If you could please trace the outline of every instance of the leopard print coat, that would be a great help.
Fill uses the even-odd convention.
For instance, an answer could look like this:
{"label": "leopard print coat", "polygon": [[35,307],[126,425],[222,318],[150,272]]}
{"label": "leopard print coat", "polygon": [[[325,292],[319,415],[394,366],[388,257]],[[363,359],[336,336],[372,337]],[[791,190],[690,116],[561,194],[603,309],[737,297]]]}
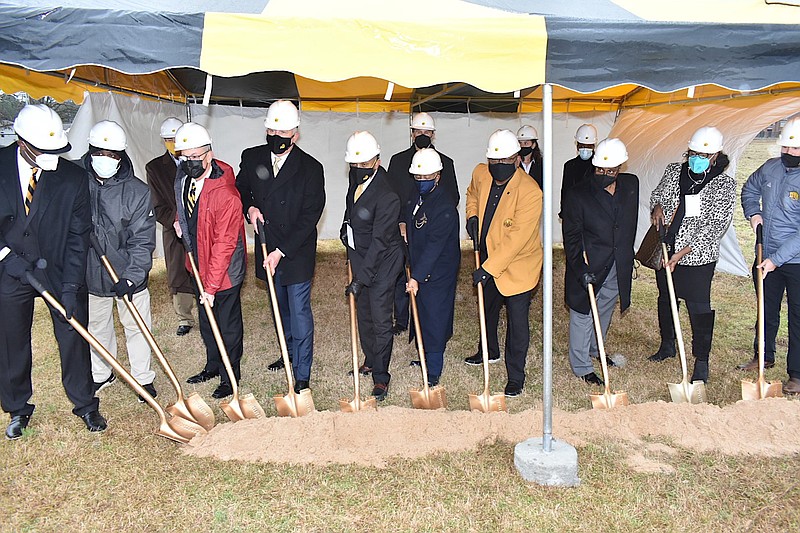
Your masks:
{"label": "leopard print coat", "polygon": [[[724,172],[711,180],[700,192],[701,214],[696,217],[684,217],[675,240],[675,251],[691,245],[692,251],[681,258],[678,264],[688,266],[699,266],[718,261],[720,242],[731,223],[734,210],[736,194],[736,184],[734,178]],[[679,181],[682,163],[676,162],[668,164],[663,176],[657,187],[652,192],[650,200],[650,212],[657,205],[661,204],[664,214],[665,220],[670,221],[679,205],[680,195]]]}

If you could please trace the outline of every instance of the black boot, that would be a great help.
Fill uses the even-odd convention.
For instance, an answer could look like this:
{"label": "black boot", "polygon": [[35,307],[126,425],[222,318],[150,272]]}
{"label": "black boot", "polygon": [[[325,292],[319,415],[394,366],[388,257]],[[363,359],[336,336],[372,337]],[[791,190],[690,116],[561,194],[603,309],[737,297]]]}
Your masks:
{"label": "black boot", "polygon": [[709,362],[709,358],[713,337],[713,332],[715,317],[715,311],[709,313],[697,314],[690,314],[690,320],[692,331],[692,351],[695,358],[695,363],[692,375],[690,381],[703,381],[705,384],[708,380]]}
{"label": "black boot", "polygon": [[654,362],[659,362],[672,357],[676,356],[675,334],[670,304],[669,299],[665,301],[659,297],[657,307],[661,344],[657,352],[647,358]]}

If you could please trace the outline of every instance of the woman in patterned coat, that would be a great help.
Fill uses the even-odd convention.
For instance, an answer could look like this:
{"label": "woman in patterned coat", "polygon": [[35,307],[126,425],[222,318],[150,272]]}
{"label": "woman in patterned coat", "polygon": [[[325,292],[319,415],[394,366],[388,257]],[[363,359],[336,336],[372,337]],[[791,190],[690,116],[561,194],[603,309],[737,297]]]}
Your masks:
{"label": "woman in patterned coat", "polygon": [[[710,291],[721,240],[732,220],[737,186],[733,177],[725,173],[730,159],[722,152],[723,136],[716,128],[706,126],[696,131],[689,142],[684,162],[671,163],[667,166],[660,182],[650,196],[651,222],[655,225],[667,225],[665,240],[670,256],[666,264],[671,269],[677,298],[685,301],[689,314],[692,332],[692,352],[696,360],[691,380],[708,380],[708,362],[713,336],[715,313],[710,306]],[[673,328],[665,270],[661,268],[656,274],[658,289],[658,317],[662,346],[649,360],[660,361],[675,356],[675,333]]]}

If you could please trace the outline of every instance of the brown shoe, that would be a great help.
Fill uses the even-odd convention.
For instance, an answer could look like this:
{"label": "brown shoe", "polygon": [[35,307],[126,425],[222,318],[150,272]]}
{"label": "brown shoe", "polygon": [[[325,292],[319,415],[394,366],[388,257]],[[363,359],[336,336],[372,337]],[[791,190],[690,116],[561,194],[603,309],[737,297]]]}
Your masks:
{"label": "brown shoe", "polygon": [[800,394],[800,378],[791,378],[783,384],[783,394]]}
{"label": "brown shoe", "polygon": [[[757,357],[756,357],[748,361],[737,366],[737,370],[747,371],[758,370],[759,365],[759,361]],[[764,367],[765,369],[769,369],[774,367],[775,365],[774,361],[765,360]]]}

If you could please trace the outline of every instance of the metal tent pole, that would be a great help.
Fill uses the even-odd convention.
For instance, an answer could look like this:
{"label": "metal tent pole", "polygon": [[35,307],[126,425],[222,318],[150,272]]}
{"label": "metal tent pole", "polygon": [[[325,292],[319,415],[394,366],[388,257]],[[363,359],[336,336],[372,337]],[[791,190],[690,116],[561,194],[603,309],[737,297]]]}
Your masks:
{"label": "metal tent pole", "polygon": [[545,452],[550,452],[552,448],[552,318],[553,257],[552,246],[553,241],[552,228],[553,166],[552,161],[553,147],[552,84],[543,84],[543,140],[544,144],[543,159],[543,249],[544,247],[542,288],[543,294],[543,439],[542,445]]}

